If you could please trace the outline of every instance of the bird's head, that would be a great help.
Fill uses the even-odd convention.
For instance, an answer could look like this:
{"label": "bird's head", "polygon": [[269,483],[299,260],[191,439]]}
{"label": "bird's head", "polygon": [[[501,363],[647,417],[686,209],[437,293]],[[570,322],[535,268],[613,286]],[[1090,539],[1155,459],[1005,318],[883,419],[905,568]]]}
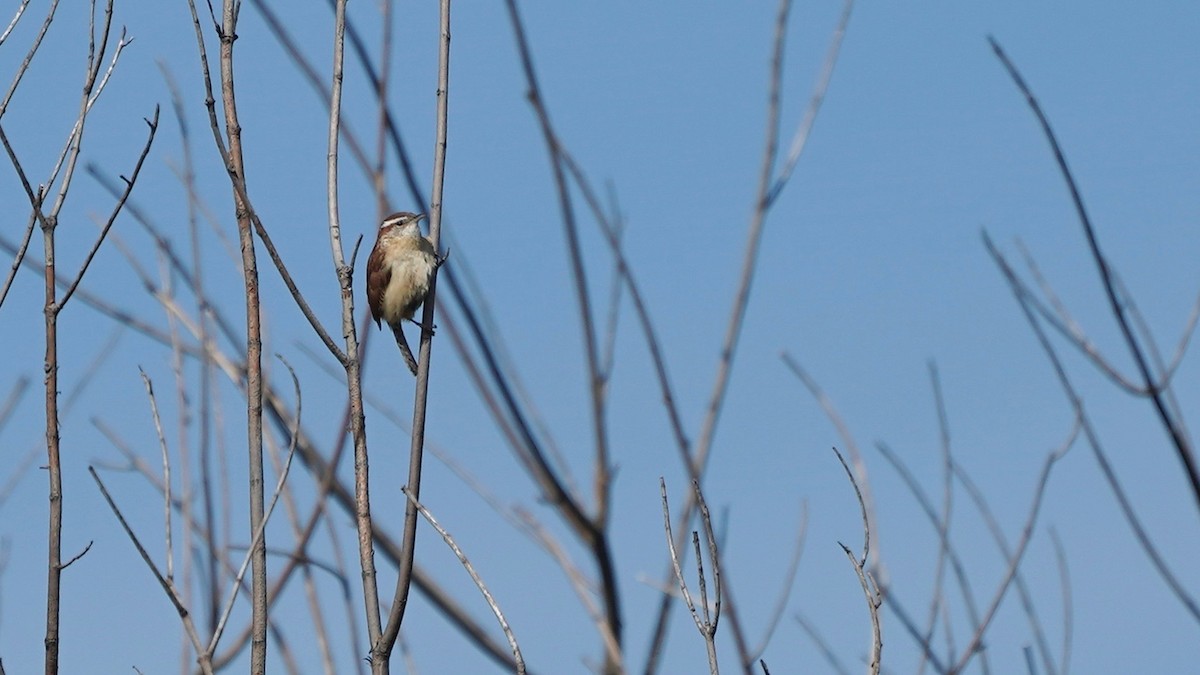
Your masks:
{"label": "bird's head", "polygon": [[396,212],[384,218],[379,229],[379,236],[420,236],[419,222],[425,218],[425,214],[416,214],[409,212]]}

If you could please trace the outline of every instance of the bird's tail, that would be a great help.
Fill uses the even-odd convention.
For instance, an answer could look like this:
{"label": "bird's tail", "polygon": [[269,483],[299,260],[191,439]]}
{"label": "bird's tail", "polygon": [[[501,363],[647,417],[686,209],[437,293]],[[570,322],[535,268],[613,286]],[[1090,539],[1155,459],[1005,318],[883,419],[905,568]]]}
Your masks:
{"label": "bird's tail", "polygon": [[410,370],[414,376],[417,374],[418,364],[412,353],[405,336],[401,324],[397,323],[391,327],[395,336],[398,347]]}

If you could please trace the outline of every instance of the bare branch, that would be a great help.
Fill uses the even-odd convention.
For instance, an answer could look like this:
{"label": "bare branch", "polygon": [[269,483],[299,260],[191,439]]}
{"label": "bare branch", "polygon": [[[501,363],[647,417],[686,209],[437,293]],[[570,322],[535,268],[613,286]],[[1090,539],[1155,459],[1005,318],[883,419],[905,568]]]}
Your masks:
{"label": "bare branch", "polygon": [[438,522],[433,516],[406,488],[401,488],[410,503],[414,504],[418,511],[439,534],[451,549],[480,591],[496,618],[510,645],[516,665],[516,672],[520,675],[526,673],[524,661],[517,641],[507,621],[498,605],[469,560],[455,542],[451,535]]}

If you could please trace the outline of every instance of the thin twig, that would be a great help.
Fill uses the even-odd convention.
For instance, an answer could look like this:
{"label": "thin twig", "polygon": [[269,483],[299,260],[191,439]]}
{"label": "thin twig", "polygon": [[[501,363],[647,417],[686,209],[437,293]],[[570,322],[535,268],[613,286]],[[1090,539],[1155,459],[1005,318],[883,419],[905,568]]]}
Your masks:
{"label": "thin twig", "polygon": [[183,623],[185,631],[192,643],[196,653],[200,655],[199,664],[204,675],[212,675],[213,671],[193,622],[189,611],[183,604],[172,582],[163,576],[128,524],[97,473],[94,467],[89,466],[89,471],[100,490],[103,496],[138,552],[155,577],[174,606]]}
{"label": "thin twig", "polygon": [[840,452],[834,447],[834,452],[842,465],[854,489],[862,516],[864,532],[864,546],[861,556],[856,556],[845,544],[839,544],[851,563],[857,575],[868,606],[872,631],[871,649],[868,664],[868,672],[872,675],[878,675],[881,667],[882,645],[882,633],[878,610],[882,603],[883,595],[870,570],[865,567],[868,559],[871,536],[867,507],[862,492],[853,472]]}
{"label": "thin twig", "polygon": [[155,429],[159,444],[162,463],[162,480],[164,499],[165,548],[166,558],[166,577],[173,582],[174,572],[171,514],[172,510],[172,485],[169,454],[165,437],[151,380],[139,366],[139,372],[146,390]]}
{"label": "thin twig", "polygon": [[157,130],[160,109],[156,104],[153,119],[145,120],[150,130],[146,142],[129,178],[122,177],[126,187],[120,197],[103,226],[99,235],[81,265],[77,274],[57,304],[57,311],[61,312],[64,306],[74,293],[91,263],[130,195],[152,146]]}
{"label": "thin twig", "polygon": [[1061,658],[1057,672],[1066,675],[1069,671],[1073,634],[1073,607],[1070,575],[1065,552],[1062,542],[1055,528],[1052,526],[1047,529],[1054,547],[1056,561],[1059,573],[1062,598],[1063,630]]}
{"label": "thin twig", "polygon": [[519,646],[511,629],[499,606],[469,560],[455,542],[452,536],[442,527],[425,506],[420,503],[407,489],[401,488],[410,503],[414,504],[422,517],[435,529],[455,555],[468,573],[479,590],[496,618],[511,648],[516,665],[516,672],[520,675],[525,675],[525,665]]}

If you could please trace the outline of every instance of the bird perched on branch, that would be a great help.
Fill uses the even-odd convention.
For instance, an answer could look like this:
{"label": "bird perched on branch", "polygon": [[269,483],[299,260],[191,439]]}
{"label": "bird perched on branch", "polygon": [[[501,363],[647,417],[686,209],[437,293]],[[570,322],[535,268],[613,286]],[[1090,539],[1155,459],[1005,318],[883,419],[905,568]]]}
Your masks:
{"label": "bird perched on branch", "polygon": [[367,298],[372,317],[379,328],[384,321],[391,327],[403,356],[413,374],[417,373],[417,363],[402,332],[402,321],[407,320],[420,324],[413,317],[418,307],[422,305],[429,291],[435,271],[446,259],[439,258],[431,241],[420,232],[419,223],[425,216],[408,212],[396,212],[384,218],[378,230],[377,239],[367,262],[366,273]]}

